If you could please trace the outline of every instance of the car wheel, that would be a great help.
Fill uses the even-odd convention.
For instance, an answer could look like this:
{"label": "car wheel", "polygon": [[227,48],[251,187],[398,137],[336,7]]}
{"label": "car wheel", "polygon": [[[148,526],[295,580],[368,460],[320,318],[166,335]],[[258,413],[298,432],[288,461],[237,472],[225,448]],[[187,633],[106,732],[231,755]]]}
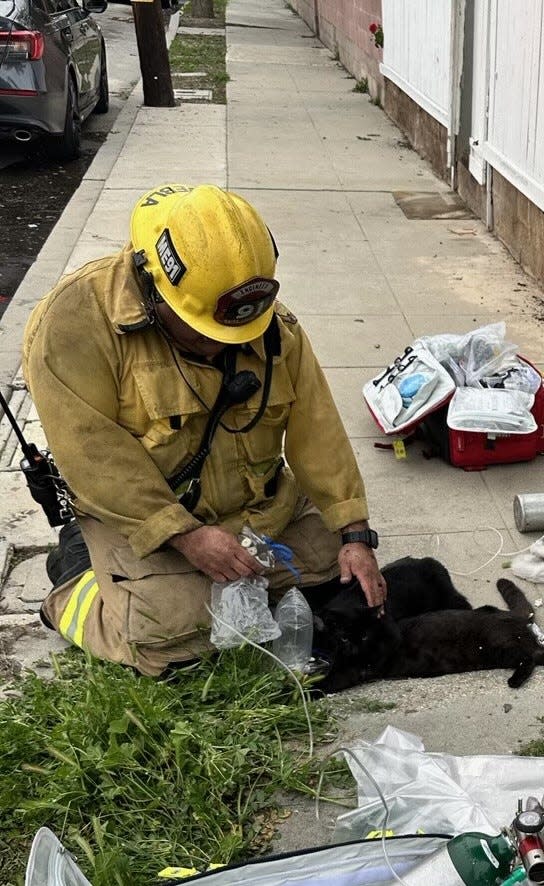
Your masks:
{"label": "car wheel", "polygon": [[100,77],[99,98],[94,110],[95,113],[104,114],[108,112],[109,108],[109,90],[107,66],[106,50],[104,45],[102,44]]}
{"label": "car wheel", "polygon": [[53,137],[51,147],[53,156],[57,159],[62,160],[71,160],[76,159],[80,156],[81,144],[81,123],[77,103],[77,97],[76,88],[72,78],[69,76],[68,85],[66,110],[64,131],[62,135]]}

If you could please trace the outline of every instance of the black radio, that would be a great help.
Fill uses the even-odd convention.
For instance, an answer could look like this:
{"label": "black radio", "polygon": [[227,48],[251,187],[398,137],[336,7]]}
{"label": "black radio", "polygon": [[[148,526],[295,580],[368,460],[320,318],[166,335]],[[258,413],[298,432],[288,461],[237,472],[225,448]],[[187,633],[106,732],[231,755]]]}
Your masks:
{"label": "black radio", "polygon": [[0,393],[0,404],[14,431],[23,451],[24,457],[19,464],[26,480],[31,496],[42,508],[50,525],[54,527],[64,525],[70,522],[74,517],[70,501],[69,489],[59,472],[49,451],[40,451],[35,445],[26,441],[17,422],[1,392]]}

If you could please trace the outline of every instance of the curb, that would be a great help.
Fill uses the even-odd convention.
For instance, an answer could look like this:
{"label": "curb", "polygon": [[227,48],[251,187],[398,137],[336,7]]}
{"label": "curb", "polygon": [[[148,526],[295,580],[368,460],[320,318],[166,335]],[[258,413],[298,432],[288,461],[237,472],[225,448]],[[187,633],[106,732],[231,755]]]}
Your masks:
{"label": "curb", "polygon": [[[131,131],[138,112],[143,103],[141,78],[133,88],[115,120],[104,142],[99,149],[82,180],[19,286],[0,320],[0,391],[8,403],[14,390],[12,384],[20,366],[22,337],[27,320],[34,306],[59,280]],[[174,38],[179,24],[179,10],[171,16],[166,35],[168,47]],[[4,414],[0,408],[0,419]]]}

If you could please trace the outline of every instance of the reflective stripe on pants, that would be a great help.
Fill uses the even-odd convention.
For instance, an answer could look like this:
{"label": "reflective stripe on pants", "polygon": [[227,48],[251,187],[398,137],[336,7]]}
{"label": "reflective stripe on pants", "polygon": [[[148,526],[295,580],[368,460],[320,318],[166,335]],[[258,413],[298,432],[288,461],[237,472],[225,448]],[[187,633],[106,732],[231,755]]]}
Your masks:
{"label": "reflective stripe on pants", "polygon": [[94,599],[99,590],[94,571],[90,570],[83,574],[75,586],[64,610],[59,626],[59,631],[65,639],[80,647],[83,647],[83,632],[85,620]]}

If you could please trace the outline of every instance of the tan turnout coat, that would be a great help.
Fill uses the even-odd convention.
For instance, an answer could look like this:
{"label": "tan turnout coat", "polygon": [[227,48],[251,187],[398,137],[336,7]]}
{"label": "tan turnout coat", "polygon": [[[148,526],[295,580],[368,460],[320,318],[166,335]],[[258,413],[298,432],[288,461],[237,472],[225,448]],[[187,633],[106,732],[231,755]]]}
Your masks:
{"label": "tan turnout coat", "polygon": [[[249,434],[231,433],[219,427],[202,473],[202,495],[193,515],[183,508],[165,480],[197,453],[209,413],[221,385],[221,370],[173,353],[166,340],[148,320],[132,261],[132,251],[129,245],[120,253],[88,264],[64,278],[35,308],[25,330],[23,370],[54,458],[73,495],[89,546],[101,593],[88,620],[113,623],[116,633],[110,643],[88,641],[95,654],[126,661],[126,652],[114,652],[125,644],[141,646],[165,647],[160,664],[176,653],[174,638],[194,634],[196,619],[210,620],[201,606],[180,625],[172,625],[172,580],[159,601],[151,581],[152,619],[160,619],[161,632],[152,620],[131,633],[127,607],[117,601],[135,592],[129,568],[118,565],[120,548],[136,576],[156,575],[157,558],[183,562],[184,558],[165,544],[173,536],[209,524],[219,524],[237,533],[244,524],[280,539],[290,524],[310,511],[301,497],[309,499],[320,513],[320,533],[328,535],[368,515],[363,484],[352,450],[325,380],[306,335],[294,316],[278,303],[276,311],[281,339],[281,356],[275,357],[270,394],[263,417]],[[299,558],[307,583],[334,575],[333,552],[339,549],[336,535],[333,542],[314,539],[326,562],[309,567]],[[238,353],[236,368],[253,370],[263,382],[265,361],[263,338],[258,338]],[[262,389],[246,403],[229,409],[223,421],[231,429],[241,428],[257,413]],[[288,466],[281,471],[275,495],[267,494],[283,453]],[[142,671],[157,672],[159,666],[136,663]],[[106,593],[107,577],[101,570],[118,579]],[[109,605],[108,618],[94,609]],[[191,607],[187,596],[180,608],[187,613]],[[180,573],[191,573],[186,560]],[[93,631],[86,625],[85,633],[90,639]]]}

